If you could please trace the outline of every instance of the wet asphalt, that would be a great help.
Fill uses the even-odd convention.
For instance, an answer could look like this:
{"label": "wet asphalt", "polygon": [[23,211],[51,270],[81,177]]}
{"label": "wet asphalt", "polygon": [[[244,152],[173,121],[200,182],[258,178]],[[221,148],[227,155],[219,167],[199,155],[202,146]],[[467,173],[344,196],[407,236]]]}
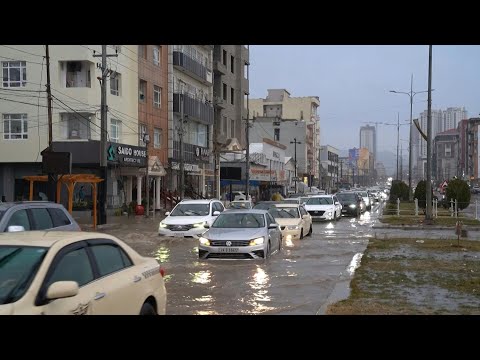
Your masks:
{"label": "wet asphalt", "polygon": [[160,219],[152,220],[150,224],[138,224],[134,226],[120,225],[106,232],[119,237],[143,255],[156,257],[166,270],[167,306],[167,314],[176,315],[186,314],[193,315],[220,314],[237,315],[250,314],[302,314],[307,315],[322,314],[329,303],[348,295],[348,284],[374,231],[372,227],[377,221],[381,207],[377,203],[370,212],[366,212],[359,218],[343,217],[335,222],[314,222],[313,234],[301,240],[284,241],[282,252],[274,254],[267,260],[198,260],[197,240],[190,238],[170,238],[158,236],[156,230]]}

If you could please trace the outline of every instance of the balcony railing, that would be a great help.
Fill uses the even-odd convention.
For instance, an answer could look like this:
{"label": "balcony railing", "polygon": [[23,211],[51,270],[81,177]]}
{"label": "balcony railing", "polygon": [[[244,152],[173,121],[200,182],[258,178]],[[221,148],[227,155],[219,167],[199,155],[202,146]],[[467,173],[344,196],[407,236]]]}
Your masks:
{"label": "balcony railing", "polygon": [[173,93],[173,111],[177,113],[181,113],[182,109],[182,100],[183,102],[183,113],[193,119],[207,125],[212,125],[214,120],[214,111],[213,107],[209,102],[208,104],[195,98],[194,98],[187,94]]}
{"label": "balcony railing", "polygon": [[178,51],[173,51],[173,65],[178,67],[186,71],[192,75],[198,80],[204,83],[208,84],[212,84],[212,74],[211,70],[199,62],[188,55],[182,52]]}

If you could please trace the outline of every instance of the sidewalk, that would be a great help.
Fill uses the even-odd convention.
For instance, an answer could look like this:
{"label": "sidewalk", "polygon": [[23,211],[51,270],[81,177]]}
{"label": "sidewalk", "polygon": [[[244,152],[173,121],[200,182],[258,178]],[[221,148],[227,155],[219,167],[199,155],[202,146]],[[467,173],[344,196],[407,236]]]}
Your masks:
{"label": "sidewalk", "polygon": [[[130,227],[147,228],[157,229],[159,222],[165,218],[164,211],[160,213],[157,211],[154,218],[151,213],[148,219],[143,215],[129,215],[131,216],[123,215],[119,216],[111,215],[107,215],[107,220],[106,224],[98,225],[96,231],[102,232],[101,231],[110,229]],[[93,218],[90,213],[90,211],[86,211],[86,212],[74,214],[74,218],[84,231],[93,231]]]}

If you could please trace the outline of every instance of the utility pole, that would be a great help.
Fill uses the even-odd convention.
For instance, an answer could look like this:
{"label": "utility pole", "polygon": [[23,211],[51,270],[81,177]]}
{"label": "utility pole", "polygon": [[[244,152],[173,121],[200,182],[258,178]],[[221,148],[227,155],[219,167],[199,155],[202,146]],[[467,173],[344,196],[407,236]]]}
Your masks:
{"label": "utility pole", "polygon": [[107,64],[107,57],[115,57],[119,54],[107,54],[107,45],[102,45],[102,54],[95,54],[95,50],[93,56],[94,57],[101,57],[102,61],[101,68],[102,74],[100,82],[101,82],[101,130],[100,153],[100,168],[103,181],[99,183],[99,218],[98,224],[106,224],[107,220],[106,212],[107,200],[107,177],[108,173],[107,168],[107,113],[108,109],[107,102],[107,77],[108,73]]}
{"label": "utility pole", "polygon": [[[245,128],[246,134],[246,164],[245,168],[246,174],[246,189],[245,193],[247,201],[249,198],[249,184],[250,178],[249,174],[250,170],[250,158],[249,143],[250,145],[249,136],[249,130],[250,126],[249,121],[249,91],[247,91],[247,103],[246,105],[247,109],[246,130]],[[247,68],[247,79],[249,79],[249,64],[250,66],[249,60],[246,64]],[[249,45],[247,45],[247,48],[249,52]]]}
{"label": "utility pole", "polygon": [[[47,96],[47,101],[48,123],[48,151],[53,152],[52,143],[53,138],[52,133],[52,100],[51,91],[50,68],[49,45],[45,45],[46,57],[46,64],[47,82],[46,86]],[[56,193],[56,181],[55,174],[51,173],[48,173],[47,176],[48,181],[47,185],[48,189],[48,196],[49,201],[55,201]]]}
{"label": "utility pole", "polygon": [[397,168],[396,166],[397,174],[396,178],[398,181],[399,177],[399,126],[400,128],[399,119],[399,113],[397,113],[397,155]]}
{"label": "utility pole", "polygon": [[428,85],[428,95],[427,128],[427,168],[426,191],[426,208],[425,221],[432,221],[432,197],[431,174],[431,153],[432,151],[431,146],[432,130],[431,107],[431,98],[432,68],[432,45],[429,45],[429,62]]}
{"label": "utility pole", "polygon": [[[149,175],[149,163],[148,146],[150,142],[150,140],[148,130],[148,125],[147,127],[147,133],[143,134],[142,135],[143,142],[145,143],[146,149],[146,196],[147,204],[146,208],[145,217],[148,218],[149,216],[149,208],[150,204],[149,199],[150,188]],[[155,213],[155,209],[154,207],[154,211]]]}
{"label": "utility pole", "polygon": [[403,181],[403,144],[401,144],[400,157],[400,180]]}
{"label": "utility pole", "polygon": [[179,186],[180,192],[180,199],[183,200],[184,196],[184,146],[183,141],[184,129],[183,125],[185,120],[184,117],[184,96],[183,91],[180,95],[181,117],[180,122],[180,126],[178,134],[179,134],[180,156],[180,164],[179,168],[180,174]]}
{"label": "utility pole", "polygon": [[297,155],[296,146],[297,144],[301,144],[301,142],[296,140],[296,138],[294,138],[294,142],[290,141],[291,144],[294,144],[294,153],[295,171],[295,193],[297,193]]}

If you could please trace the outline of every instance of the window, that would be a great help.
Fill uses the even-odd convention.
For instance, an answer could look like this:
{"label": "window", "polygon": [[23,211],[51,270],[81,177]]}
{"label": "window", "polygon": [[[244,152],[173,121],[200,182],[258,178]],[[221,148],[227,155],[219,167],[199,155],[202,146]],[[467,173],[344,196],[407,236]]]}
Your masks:
{"label": "window", "polygon": [[6,230],[8,230],[8,226],[23,226],[26,231],[30,230],[30,225],[28,216],[26,210],[19,210],[15,212],[14,212],[9,221]]}
{"label": "window", "polygon": [[146,146],[145,142],[143,141],[145,133],[146,135],[147,133],[147,126],[144,124],[140,124],[139,127],[139,146]]}
{"label": "window", "polygon": [[47,287],[51,284],[58,281],[76,281],[80,287],[94,280],[92,268],[85,248],[81,248],[79,249],[70,251],[61,258],[55,267],[47,283]]}
{"label": "window", "polygon": [[208,146],[207,141],[208,125],[200,124],[199,122],[198,127],[198,136],[196,144],[203,147],[207,147]]}
{"label": "window", "polygon": [[131,266],[131,262],[125,263],[125,259],[129,260],[128,259],[127,255],[123,256],[122,255],[123,250],[116,246],[110,245],[104,244],[106,245],[98,245],[91,247],[93,253],[97,264],[100,276],[105,276],[123,269],[129,266]]}
{"label": "window", "polygon": [[121,120],[111,119],[111,123],[110,140],[113,142],[118,143],[120,142],[121,126]]}
{"label": "window", "polygon": [[302,109],[300,112],[300,120],[303,120],[304,118],[304,114]]}
{"label": "window", "polygon": [[146,97],[146,81],[142,80],[140,80],[139,83],[139,100],[143,102],[145,101]]}
{"label": "window", "polygon": [[110,77],[110,91],[112,95],[119,96],[120,94],[120,82],[121,76],[119,73],[113,72],[111,76]]}
{"label": "window", "polygon": [[162,142],[162,138],[163,134],[162,133],[162,129],[160,128],[154,128],[154,148],[161,148]]}
{"label": "window", "polygon": [[230,137],[233,138],[235,137],[235,120],[233,119],[231,119],[230,132]]}
{"label": "window", "polygon": [[451,144],[445,144],[445,157],[451,157],[452,153]]}
{"label": "window", "polygon": [[246,63],[244,63],[244,78],[247,79],[248,79],[248,64]]}
{"label": "window", "polygon": [[49,208],[48,210],[50,214],[53,221],[53,227],[58,227],[68,225],[72,224],[71,223],[69,219],[66,215],[61,209],[55,208]]}
{"label": "window", "polygon": [[227,86],[224,82],[222,85],[222,90],[223,90],[222,92],[223,100],[227,101]]}
{"label": "window", "polygon": [[234,56],[232,56],[231,55],[230,60],[231,73],[234,73]]}
{"label": "window", "polygon": [[231,88],[230,91],[230,97],[231,95],[230,102],[233,106],[234,104],[234,88]]}
{"label": "window", "polygon": [[35,230],[44,230],[53,228],[53,223],[49,213],[47,209],[43,208],[33,208],[35,209],[30,209],[32,216]]}
{"label": "window", "polygon": [[161,107],[161,101],[162,89],[158,86],[154,85],[154,96],[153,103],[155,107]]}
{"label": "window", "polygon": [[153,46],[153,61],[154,65],[160,66],[160,50],[158,46]]}
{"label": "window", "polygon": [[26,61],[7,61],[2,63],[2,67],[3,87],[26,87]]}
{"label": "window", "polygon": [[4,125],[3,129],[4,135],[4,139],[10,140],[17,139],[28,139],[28,127],[27,114],[3,114],[3,121]]}
{"label": "window", "polygon": [[223,116],[222,125],[222,133],[226,135],[227,135],[228,131],[228,126],[227,117],[225,116]]}
{"label": "window", "polygon": [[224,66],[227,66],[227,52],[228,51],[224,50],[222,52],[222,62]]}
{"label": "window", "polygon": [[[67,61],[66,64],[66,88],[73,87],[91,87],[91,82],[90,65],[88,62],[74,61]],[[65,63],[66,62],[62,62],[62,69]]]}
{"label": "window", "polygon": [[147,46],[145,45],[138,45],[138,53],[139,57],[144,58],[142,59],[147,59]]}
{"label": "window", "polygon": [[61,115],[61,121],[60,126],[62,130],[64,139],[90,139],[90,127],[89,120],[90,114],[86,113],[65,113]]}
{"label": "window", "polygon": [[277,128],[275,129],[274,130],[274,140],[276,141],[280,141],[280,130],[281,129]]}

